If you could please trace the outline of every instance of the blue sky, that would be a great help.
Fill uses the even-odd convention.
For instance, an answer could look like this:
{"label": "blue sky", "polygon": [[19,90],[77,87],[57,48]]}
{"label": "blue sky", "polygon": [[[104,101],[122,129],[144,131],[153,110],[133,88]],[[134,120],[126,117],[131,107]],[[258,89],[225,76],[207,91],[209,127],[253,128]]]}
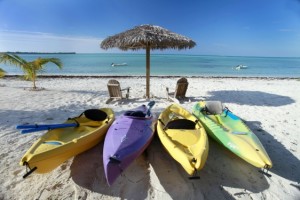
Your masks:
{"label": "blue sky", "polygon": [[80,53],[120,52],[116,49],[107,51],[101,50],[99,44],[107,37],[142,24],[151,24],[158,25],[193,39],[198,45],[192,49],[179,51],[175,50],[155,51],[155,53],[177,53],[207,55],[258,56],[300,56],[300,0],[189,0],[183,1],[173,0],[73,0],[0,0],[0,51],[33,51],[50,52],[73,51]]}

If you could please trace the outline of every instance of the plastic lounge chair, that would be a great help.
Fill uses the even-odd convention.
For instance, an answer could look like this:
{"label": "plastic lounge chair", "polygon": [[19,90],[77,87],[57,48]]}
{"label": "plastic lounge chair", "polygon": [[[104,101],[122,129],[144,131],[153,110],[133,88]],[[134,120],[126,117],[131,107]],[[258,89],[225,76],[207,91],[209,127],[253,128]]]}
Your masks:
{"label": "plastic lounge chair", "polygon": [[186,78],[182,77],[177,82],[175,92],[170,92],[168,86],[166,89],[167,99],[179,103],[180,100],[184,100],[186,97],[186,92],[189,84]]}
{"label": "plastic lounge chair", "polygon": [[105,102],[108,103],[113,100],[118,99],[124,99],[122,95],[122,91],[126,91],[125,98],[128,99],[129,97],[129,93],[130,87],[128,87],[121,89],[120,84],[117,80],[112,79],[110,80],[109,80],[107,85],[110,98]]}

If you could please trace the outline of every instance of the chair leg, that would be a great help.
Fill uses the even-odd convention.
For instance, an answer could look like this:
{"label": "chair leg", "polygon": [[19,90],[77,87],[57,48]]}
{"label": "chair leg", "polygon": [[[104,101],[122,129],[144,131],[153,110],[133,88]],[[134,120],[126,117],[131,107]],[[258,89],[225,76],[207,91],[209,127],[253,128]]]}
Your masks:
{"label": "chair leg", "polygon": [[106,104],[108,104],[114,99],[110,98],[106,101]]}
{"label": "chair leg", "polygon": [[170,88],[166,87],[166,95],[168,101],[169,99],[169,89]]}
{"label": "chair leg", "polygon": [[130,98],[129,97],[129,94],[130,88],[128,88],[127,91],[126,95],[126,99]]}

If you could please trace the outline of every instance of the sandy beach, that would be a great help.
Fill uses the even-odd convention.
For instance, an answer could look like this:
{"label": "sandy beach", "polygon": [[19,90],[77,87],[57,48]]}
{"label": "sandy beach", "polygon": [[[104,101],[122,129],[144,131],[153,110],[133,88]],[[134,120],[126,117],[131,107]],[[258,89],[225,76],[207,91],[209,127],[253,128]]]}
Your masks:
{"label": "sandy beach", "polygon": [[[181,166],[169,156],[156,136],[147,150],[147,154],[140,156],[117,180],[110,188],[105,181],[102,157],[103,147],[103,142],[91,149],[67,161],[51,172],[46,174],[40,174],[34,173],[25,179],[21,178],[25,172],[25,167],[19,165],[20,159],[37,138],[45,132],[38,132],[27,134],[20,134],[14,127],[19,124],[32,123],[48,124],[64,122],[67,118],[76,116],[86,109],[105,107],[112,108],[117,116],[127,110],[149,102],[144,98],[145,92],[145,77],[117,77],[122,87],[131,87],[130,98],[105,104],[108,98],[107,83],[110,78],[101,77],[97,78],[38,78],[37,86],[45,89],[38,91],[31,91],[32,83],[13,77],[0,78],[0,146],[1,150],[0,187],[0,199],[138,199],[220,199],[278,200],[283,199],[300,200],[300,141],[299,137],[300,123],[300,79],[240,78],[204,78],[188,77],[189,85],[187,92],[188,100],[180,104],[190,111],[196,102],[202,100],[220,100],[234,113],[241,117],[261,141],[273,162],[273,167],[270,171],[271,178],[259,173],[257,169],[231,153],[211,139],[209,141],[210,148],[207,162],[200,174],[200,180],[189,180],[188,176]],[[157,117],[164,108],[173,103],[166,99],[165,87],[169,87],[172,92],[175,88],[177,77],[151,77],[151,100],[155,100],[156,104],[152,110]]]}

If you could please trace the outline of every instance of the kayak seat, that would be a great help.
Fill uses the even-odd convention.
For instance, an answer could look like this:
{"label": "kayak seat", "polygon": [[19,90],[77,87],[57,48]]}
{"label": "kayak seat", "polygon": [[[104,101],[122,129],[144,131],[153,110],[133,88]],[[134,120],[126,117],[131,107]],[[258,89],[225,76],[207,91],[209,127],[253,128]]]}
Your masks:
{"label": "kayak seat", "polygon": [[195,129],[195,127],[196,123],[190,120],[184,119],[175,119],[177,120],[173,120],[168,123],[165,128],[170,129],[184,129],[191,130]]}
{"label": "kayak seat", "polygon": [[126,116],[141,117],[145,117],[146,115],[144,112],[140,111],[127,111],[127,113],[126,111],[124,115]]}
{"label": "kayak seat", "polygon": [[210,114],[216,115],[217,114],[221,114],[223,111],[224,107],[220,101],[207,101],[205,106],[204,111],[205,111]]}
{"label": "kayak seat", "polygon": [[86,117],[87,118],[94,121],[102,121],[106,119],[107,117],[107,113],[101,110],[97,109],[89,109],[85,111],[84,110],[84,114]]}

